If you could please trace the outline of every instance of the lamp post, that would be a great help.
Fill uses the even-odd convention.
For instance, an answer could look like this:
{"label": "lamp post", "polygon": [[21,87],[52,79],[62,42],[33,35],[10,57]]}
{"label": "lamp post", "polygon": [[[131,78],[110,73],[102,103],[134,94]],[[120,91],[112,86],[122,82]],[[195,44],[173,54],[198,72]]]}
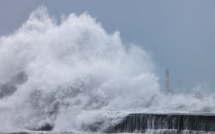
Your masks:
{"label": "lamp post", "polygon": [[169,91],[169,71],[170,70],[166,69],[166,88],[167,94]]}

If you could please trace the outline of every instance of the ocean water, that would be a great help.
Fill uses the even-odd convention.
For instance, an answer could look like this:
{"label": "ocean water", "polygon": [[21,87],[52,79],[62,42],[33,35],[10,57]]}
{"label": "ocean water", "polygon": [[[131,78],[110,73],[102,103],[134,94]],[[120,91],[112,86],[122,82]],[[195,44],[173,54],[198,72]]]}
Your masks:
{"label": "ocean water", "polygon": [[79,16],[73,13],[68,16],[62,16],[59,25],[54,16],[49,15],[47,8],[42,6],[32,12],[28,19],[13,33],[0,37],[0,132],[13,132],[23,130],[33,133],[47,124],[53,127],[52,132],[101,132],[109,126],[119,122],[124,117],[130,113],[149,112],[157,112],[161,113],[170,112],[214,112],[215,102],[213,94],[209,94],[203,93],[201,88],[197,86],[193,92],[188,94],[166,94],[161,91],[158,81],[159,77],[154,72],[156,67],[153,63],[150,54],[143,49],[134,44],[129,43],[123,44],[120,38],[120,32],[107,33],[99,22],[88,14],[84,13]]}

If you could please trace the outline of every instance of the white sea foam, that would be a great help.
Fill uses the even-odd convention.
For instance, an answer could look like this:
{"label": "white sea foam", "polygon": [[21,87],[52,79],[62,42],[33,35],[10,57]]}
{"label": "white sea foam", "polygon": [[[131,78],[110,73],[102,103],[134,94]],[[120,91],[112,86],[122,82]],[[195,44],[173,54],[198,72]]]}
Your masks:
{"label": "white sea foam", "polygon": [[53,131],[69,131],[74,130],[81,131],[98,130],[103,129],[111,123],[115,122],[130,112],[155,112],[178,111],[188,112],[193,111],[200,111],[206,107],[211,111],[214,111],[214,97],[202,97],[200,99],[192,94],[186,95],[165,95],[159,91],[158,77],[153,72],[154,66],[148,53],[133,44],[126,47],[120,40],[119,31],[109,35],[96,20],[92,18],[86,13],[79,16],[72,14],[62,19],[60,24],[56,24],[45,7],[40,7],[30,15],[29,19],[14,33],[0,38],[0,112],[0,121],[1,131],[20,129],[27,129],[34,130],[42,126],[47,123],[55,126]]}

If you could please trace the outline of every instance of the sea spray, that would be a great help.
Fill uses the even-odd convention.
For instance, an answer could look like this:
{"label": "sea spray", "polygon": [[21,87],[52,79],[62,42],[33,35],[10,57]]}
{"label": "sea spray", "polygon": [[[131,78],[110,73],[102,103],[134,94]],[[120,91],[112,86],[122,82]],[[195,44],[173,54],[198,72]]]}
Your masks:
{"label": "sea spray", "polygon": [[[11,84],[16,90],[12,90],[10,93],[6,94],[7,90],[1,88],[2,95],[1,104],[1,129],[25,129],[36,130],[47,124],[53,125],[55,130],[88,130],[90,125],[96,123],[100,125],[104,124],[106,120],[102,120],[102,118],[106,119],[112,117],[106,113],[111,113],[111,109],[115,111],[130,108],[143,107],[154,103],[149,101],[154,94],[159,92],[159,85],[157,82],[157,77],[152,73],[153,67],[149,55],[145,51],[140,49],[133,45],[126,50],[119,37],[119,31],[112,34],[107,34],[98,22],[85,13],[79,16],[72,14],[62,20],[60,25],[57,25],[45,7],[40,7],[30,15],[29,19],[14,33],[0,38],[0,84],[3,85],[9,83],[8,88]],[[21,72],[25,78],[22,83],[18,84],[11,82]],[[91,128],[89,129],[96,130],[101,128]]]}

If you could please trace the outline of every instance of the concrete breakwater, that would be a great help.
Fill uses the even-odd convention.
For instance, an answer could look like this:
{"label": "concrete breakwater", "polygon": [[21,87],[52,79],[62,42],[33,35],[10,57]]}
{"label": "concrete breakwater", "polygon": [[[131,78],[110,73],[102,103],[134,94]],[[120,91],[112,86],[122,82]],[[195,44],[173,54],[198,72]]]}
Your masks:
{"label": "concrete breakwater", "polygon": [[209,114],[200,114],[202,115],[194,114],[158,114],[152,113],[154,114],[144,113],[139,113],[135,114],[130,114],[123,119],[122,121],[115,125],[108,128],[106,132],[111,133],[134,133],[132,132],[139,133],[143,133],[151,131],[153,133],[162,132],[166,134],[175,133],[175,134],[182,133],[188,133],[186,134],[195,133],[206,133],[210,132],[215,133],[215,115]]}

